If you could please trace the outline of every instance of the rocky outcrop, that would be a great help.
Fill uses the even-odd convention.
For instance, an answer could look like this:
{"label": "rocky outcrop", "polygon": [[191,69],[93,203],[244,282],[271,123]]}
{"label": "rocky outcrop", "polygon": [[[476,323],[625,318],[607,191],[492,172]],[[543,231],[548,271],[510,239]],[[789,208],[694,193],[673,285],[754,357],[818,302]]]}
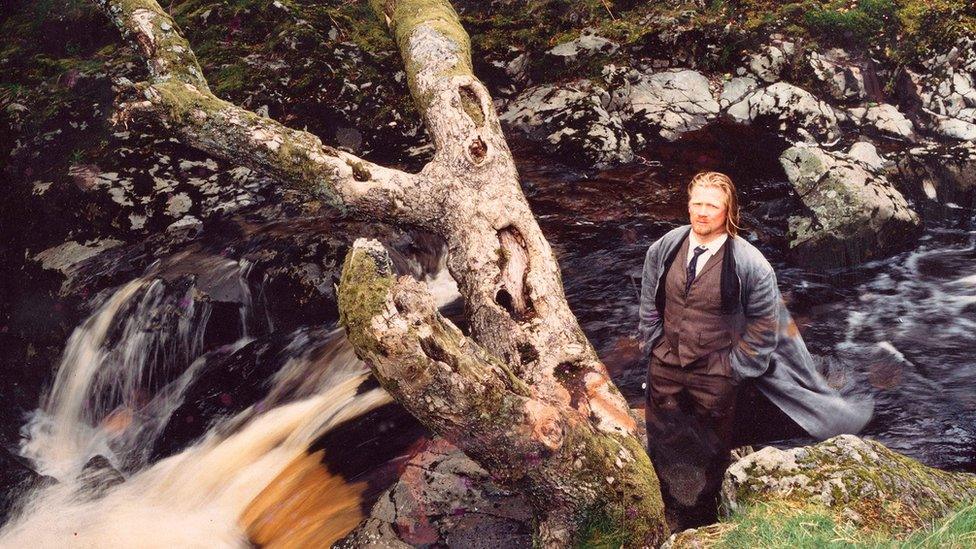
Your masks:
{"label": "rocky outcrop", "polygon": [[898,159],[898,169],[906,186],[913,191],[913,198],[922,205],[926,213],[941,216],[957,211],[963,212],[976,206],[976,142],[968,142],[954,145],[931,145],[910,149]]}
{"label": "rocky outcrop", "polygon": [[333,547],[346,548],[370,546],[390,547],[443,546],[487,549],[532,547],[531,509],[522,496],[504,490],[493,483],[486,471],[469,459],[458,449],[442,439],[437,439],[408,462],[398,482],[376,502],[368,519]]}
{"label": "rocky outcrop", "polygon": [[647,74],[631,69],[617,69],[608,67],[604,74],[613,85],[611,108],[618,112],[626,125],[642,137],[658,137],[673,141],[686,132],[699,129],[719,115],[719,104],[713,97],[708,80],[699,72],[683,69],[674,69]]}
{"label": "rocky outcrop", "polygon": [[780,161],[790,182],[808,211],[805,215],[797,215],[790,218],[788,235],[790,251],[798,262],[811,266],[826,267],[849,266],[886,255],[903,247],[917,235],[920,228],[920,218],[909,206],[903,195],[880,173],[872,168],[869,162],[860,162],[848,154],[828,152],[815,147],[795,146],[784,152]]}
{"label": "rocky outcrop", "polygon": [[910,70],[905,70],[900,81],[900,89],[902,94],[919,108],[921,118],[934,133],[947,138],[967,141],[976,140],[976,39],[965,38],[949,51],[938,55],[924,62],[925,73],[915,73]]}
{"label": "rocky outcrop", "polygon": [[830,143],[839,139],[841,134],[836,115],[832,107],[801,88],[785,82],[778,82],[748,93],[738,101],[728,107],[727,112],[732,119],[741,123],[756,123],[765,125],[787,136],[804,142],[817,143]]}
{"label": "rocky outcrop", "polygon": [[926,525],[962,504],[973,501],[976,496],[976,476],[964,473],[953,473],[927,467],[876,442],[849,435],[842,435],[812,446],[783,450],[768,446],[741,459],[727,469],[721,494],[723,507],[726,512],[735,512],[756,503],[782,499],[823,507],[840,515],[848,522],[860,527],[867,516],[875,516],[880,512],[888,514],[887,520],[895,524],[903,524],[909,529]]}
{"label": "rocky outcrop", "polygon": [[747,95],[760,87],[760,82],[753,76],[746,75],[732,78],[724,82],[719,99],[719,105],[722,110],[727,110],[731,105],[739,102]]}
{"label": "rocky outcrop", "polygon": [[611,97],[607,91],[587,80],[578,80],[565,85],[544,85],[531,88],[520,94],[499,116],[502,123],[542,145],[545,152],[597,167],[603,167],[616,163],[632,161],[634,157],[629,137],[618,114],[610,111]]}

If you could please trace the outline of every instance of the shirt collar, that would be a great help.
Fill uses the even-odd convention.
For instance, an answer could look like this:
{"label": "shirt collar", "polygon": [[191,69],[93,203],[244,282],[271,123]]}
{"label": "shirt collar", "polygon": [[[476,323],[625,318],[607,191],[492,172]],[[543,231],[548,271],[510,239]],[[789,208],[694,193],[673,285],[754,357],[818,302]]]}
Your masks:
{"label": "shirt collar", "polygon": [[689,250],[693,250],[696,246],[703,246],[710,252],[715,252],[724,244],[728,237],[728,233],[724,233],[710,242],[706,245],[702,245],[696,236],[693,230],[689,234],[690,241],[689,244]]}

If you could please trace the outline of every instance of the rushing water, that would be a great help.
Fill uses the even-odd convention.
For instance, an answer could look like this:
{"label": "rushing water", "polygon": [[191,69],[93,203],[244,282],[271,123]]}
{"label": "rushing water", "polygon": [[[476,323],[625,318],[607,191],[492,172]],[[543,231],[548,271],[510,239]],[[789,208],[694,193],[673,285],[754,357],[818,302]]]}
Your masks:
{"label": "rushing water", "polygon": [[[871,396],[876,402],[875,418],[863,434],[931,465],[950,469],[976,471],[976,229],[973,219],[956,220],[927,228],[916,249],[857,268],[820,273],[789,266],[780,252],[754,239],[774,264],[781,289],[807,344],[830,381],[855,396]],[[687,219],[682,185],[691,173],[716,164],[687,152],[678,162],[625,167],[588,178],[543,161],[527,162],[520,166],[534,210],[558,255],[569,302],[584,329],[625,394],[635,403],[641,401],[644,366],[638,363],[635,332],[643,256],[649,243]],[[783,184],[773,179],[756,179],[740,190],[746,217],[759,231],[748,231],[745,237],[755,239],[755,233],[775,234],[776,227],[759,225],[771,210],[768,195],[782,195]],[[809,443],[810,439],[794,438],[789,424],[760,430],[783,444]],[[739,411],[744,423],[768,421],[764,412]]]}
{"label": "rushing water", "polygon": [[[17,515],[0,532],[0,547],[50,547],[73,546],[240,547],[248,544],[239,520],[247,505],[312,444],[333,427],[390,402],[389,395],[367,382],[367,372],[339,329],[312,339],[305,329],[297,331],[283,348],[280,368],[266,382],[267,390],[261,401],[229,417],[217,418],[204,437],[166,459],[151,462],[152,448],[195,380],[211,365],[213,356],[230,356],[253,341],[246,327],[253,301],[242,299],[240,339],[235,343],[205,354],[202,343],[210,318],[209,307],[193,300],[194,287],[167,284],[153,272],[117,288],[74,332],[68,342],[51,389],[25,428],[21,452],[39,473],[50,477],[25,498]],[[248,265],[226,260],[207,266],[235,284],[246,284]]]}

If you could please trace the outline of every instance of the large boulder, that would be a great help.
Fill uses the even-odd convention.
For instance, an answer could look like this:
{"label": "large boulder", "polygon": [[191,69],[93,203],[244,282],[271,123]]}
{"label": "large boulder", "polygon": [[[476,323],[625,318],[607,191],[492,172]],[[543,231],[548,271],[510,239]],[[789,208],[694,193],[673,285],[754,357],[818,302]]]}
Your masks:
{"label": "large boulder", "polygon": [[976,206],[976,142],[966,142],[952,145],[934,144],[910,149],[898,159],[898,168],[906,187],[910,189],[916,202],[921,204],[926,214],[945,215],[958,210],[963,212]]}
{"label": "large boulder", "polygon": [[737,102],[728,106],[727,114],[736,122],[765,124],[788,137],[811,143],[834,142],[841,136],[835,111],[828,104],[818,99],[809,92],[798,87],[784,82],[778,82],[769,86],[757,89],[745,95]]}
{"label": "large boulder", "polygon": [[879,172],[872,169],[869,163],[859,161],[847,154],[825,151],[816,147],[793,146],[781,155],[780,161],[790,182],[808,211],[790,218],[788,235],[790,251],[799,263],[814,267],[827,268],[853,265],[898,251],[917,236],[921,226],[919,217],[909,206],[903,195]]}
{"label": "large boulder", "polygon": [[543,85],[528,89],[515,98],[500,115],[500,120],[509,128],[541,144],[547,153],[570,159],[575,159],[590,166],[603,167],[616,163],[632,161],[634,157],[629,137],[618,114],[610,111],[611,97],[607,91],[588,80],[578,80],[566,84],[558,85]]}
{"label": "large boulder", "polygon": [[685,69],[674,69],[648,74],[631,69],[608,69],[605,74],[610,82],[616,84],[613,90],[611,108],[619,112],[622,120],[639,135],[649,137],[661,137],[670,141],[676,140],[683,133],[699,129],[718,116],[720,108],[711,91],[708,79],[699,72]]}
{"label": "large boulder", "polygon": [[726,472],[721,493],[723,510],[730,513],[761,502],[783,499],[825,508],[836,512],[855,525],[861,525],[865,519],[880,512],[890,512],[889,521],[917,527],[930,523],[961,505],[976,500],[976,476],[964,473],[953,473],[931,468],[889,449],[877,442],[850,435],[842,435],[814,445],[786,450],[769,447],[748,455],[731,465]]}
{"label": "large boulder", "polygon": [[[960,507],[968,505],[976,498],[976,476],[965,473],[952,473],[931,468],[887,448],[880,443],[848,435],[842,435],[814,445],[784,450],[767,447],[736,460],[726,472],[721,493],[721,512],[726,516],[719,523],[675,533],[662,545],[662,549],[697,549],[716,546],[751,546],[762,540],[768,542],[793,533],[799,527],[803,529],[803,546],[841,543],[852,546],[887,546],[917,531],[938,526],[938,521]],[[786,546],[789,542],[780,541],[776,546]]]}

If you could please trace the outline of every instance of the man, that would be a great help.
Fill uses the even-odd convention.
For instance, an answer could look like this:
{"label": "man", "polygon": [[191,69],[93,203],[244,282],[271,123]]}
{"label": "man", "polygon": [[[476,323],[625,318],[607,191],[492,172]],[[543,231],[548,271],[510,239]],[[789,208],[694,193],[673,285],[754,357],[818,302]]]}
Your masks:
{"label": "man", "polygon": [[743,379],[754,379],[759,390],[810,434],[820,440],[837,434],[858,432],[870,419],[873,405],[868,400],[855,405],[843,399],[819,374],[781,298],[772,267],[756,248],[737,235],[739,214],[735,186],[728,176],[713,171],[697,174],[688,185],[690,226],[679,227],[664,235],[647,250],[642,278],[639,333],[642,350],[651,353],[647,381],[647,415],[649,451],[658,473],[670,517],[683,529],[715,520],[716,498],[729,457],[737,387]]}

